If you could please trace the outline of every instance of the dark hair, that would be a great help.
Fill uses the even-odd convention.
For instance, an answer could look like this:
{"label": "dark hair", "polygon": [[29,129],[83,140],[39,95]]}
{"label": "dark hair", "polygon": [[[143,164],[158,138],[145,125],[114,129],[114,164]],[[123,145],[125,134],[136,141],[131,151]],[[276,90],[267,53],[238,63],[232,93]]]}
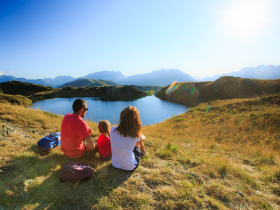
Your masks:
{"label": "dark hair", "polygon": [[74,112],[75,113],[79,111],[79,110],[87,105],[86,101],[82,99],[76,99],[73,103],[72,108]]}
{"label": "dark hair", "polygon": [[99,121],[98,127],[99,131],[99,132],[104,133],[106,132],[109,136],[110,138],[110,122],[106,120],[103,120]]}
{"label": "dark hair", "polygon": [[125,137],[137,138],[140,137],[141,133],[142,124],[141,122],[139,113],[136,107],[128,106],[121,112],[120,117],[120,122],[117,128],[115,129],[117,130],[119,134],[123,135]]}

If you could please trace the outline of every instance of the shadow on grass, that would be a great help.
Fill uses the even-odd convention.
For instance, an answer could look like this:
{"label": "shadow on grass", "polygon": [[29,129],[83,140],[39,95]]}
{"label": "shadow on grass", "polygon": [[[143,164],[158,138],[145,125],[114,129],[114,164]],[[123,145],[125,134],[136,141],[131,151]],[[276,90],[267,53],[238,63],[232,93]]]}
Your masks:
{"label": "shadow on grass", "polygon": [[33,156],[20,157],[6,167],[11,169],[1,176],[1,180],[0,185],[2,189],[0,191],[0,208],[9,209],[86,209],[99,208],[95,206],[100,206],[100,201],[104,196],[108,196],[115,189],[124,183],[134,173],[120,170],[113,167],[109,161],[105,162],[98,157],[93,158],[89,160],[83,158],[71,160],[85,163],[93,167],[94,171],[92,175],[92,178],[86,181],[68,182],[62,183],[59,179],[59,173],[62,168],[70,159],[63,155],[60,151],[56,151],[50,154],[42,155],[35,151],[35,147],[30,150],[35,152]]}

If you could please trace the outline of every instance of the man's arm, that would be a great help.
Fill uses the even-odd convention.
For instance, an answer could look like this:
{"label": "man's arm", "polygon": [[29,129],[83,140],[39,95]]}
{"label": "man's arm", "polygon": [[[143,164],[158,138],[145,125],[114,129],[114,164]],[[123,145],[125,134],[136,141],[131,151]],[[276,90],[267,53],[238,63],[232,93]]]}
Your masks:
{"label": "man's arm", "polygon": [[95,147],[95,143],[94,145],[93,141],[90,136],[83,139],[83,141],[87,142],[87,144],[90,150],[91,150]]}
{"label": "man's arm", "polygon": [[88,128],[90,133],[92,133],[92,130],[89,126]]}

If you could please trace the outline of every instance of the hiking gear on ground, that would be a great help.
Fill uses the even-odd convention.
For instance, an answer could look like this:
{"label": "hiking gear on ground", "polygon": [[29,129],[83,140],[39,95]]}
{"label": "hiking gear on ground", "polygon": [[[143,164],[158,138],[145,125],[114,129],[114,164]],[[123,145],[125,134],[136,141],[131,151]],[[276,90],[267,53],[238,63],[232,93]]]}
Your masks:
{"label": "hiking gear on ground", "polygon": [[60,181],[64,182],[67,181],[74,181],[83,180],[87,180],[90,178],[93,171],[93,168],[86,164],[78,162],[70,161],[66,163],[66,164],[62,169],[62,170],[60,173]]}
{"label": "hiking gear on ground", "polygon": [[61,145],[60,136],[60,132],[56,132],[58,133],[54,133],[50,134],[47,136],[43,138],[37,142],[38,147],[49,150],[49,149],[53,149]]}

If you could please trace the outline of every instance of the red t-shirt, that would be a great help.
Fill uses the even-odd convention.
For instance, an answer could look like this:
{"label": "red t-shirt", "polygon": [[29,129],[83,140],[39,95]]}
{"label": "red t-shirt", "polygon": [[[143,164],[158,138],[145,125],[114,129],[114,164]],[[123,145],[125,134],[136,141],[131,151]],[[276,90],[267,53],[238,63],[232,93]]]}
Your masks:
{"label": "red t-shirt", "polygon": [[109,157],[111,154],[111,145],[110,138],[105,136],[101,134],[98,138],[98,149],[99,155],[105,157]]}
{"label": "red t-shirt", "polygon": [[64,154],[70,158],[77,158],[81,157],[84,152],[85,148],[83,143],[83,139],[90,136],[91,133],[89,128],[86,122],[82,120],[82,119],[79,115],[67,113],[64,117],[61,126],[61,150]]}

